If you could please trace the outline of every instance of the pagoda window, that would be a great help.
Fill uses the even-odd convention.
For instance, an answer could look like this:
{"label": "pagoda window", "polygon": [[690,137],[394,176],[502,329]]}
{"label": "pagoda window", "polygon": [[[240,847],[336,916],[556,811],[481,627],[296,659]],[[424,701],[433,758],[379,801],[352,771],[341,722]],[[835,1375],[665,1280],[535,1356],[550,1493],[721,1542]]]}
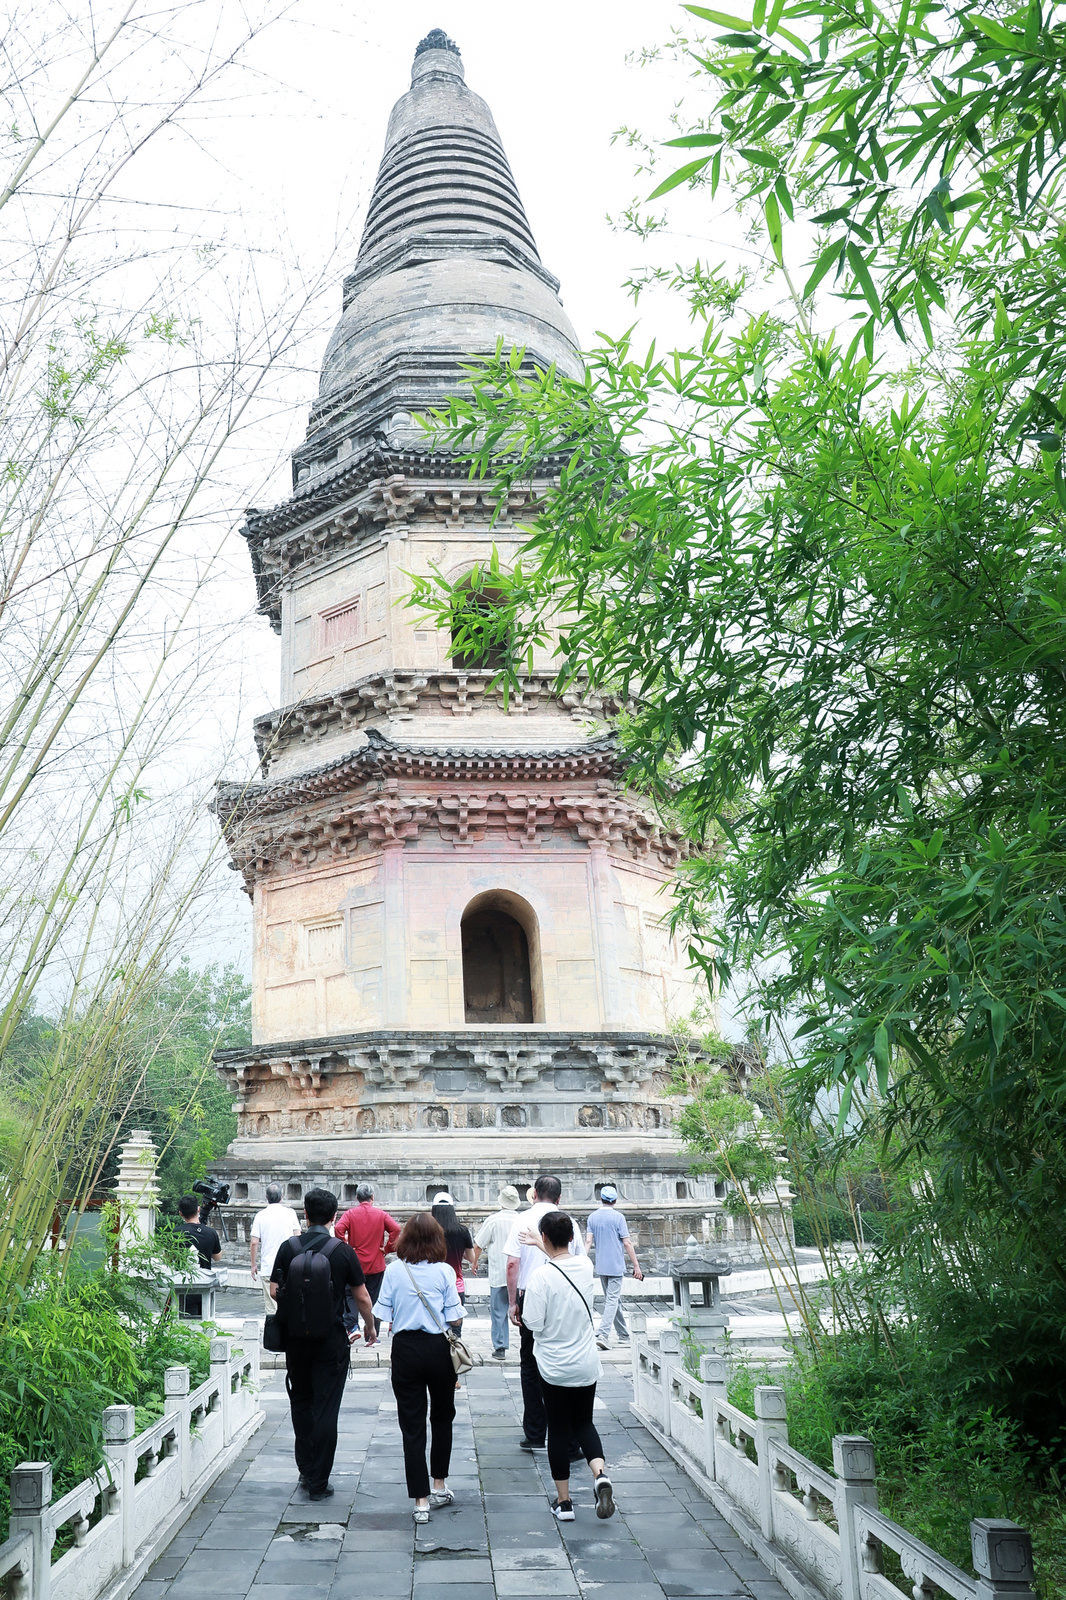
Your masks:
{"label": "pagoda window", "polygon": [[361,598],[356,596],[319,613],[318,626],[320,647],[325,651],[330,652],[356,641],[361,635]]}
{"label": "pagoda window", "polygon": [[540,989],[537,959],[536,921],[531,908],[516,896],[502,892],[479,896],[466,908],[461,925],[465,1018],[467,1023],[490,1025],[529,1025],[539,1020]]}
{"label": "pagoda window", "polygon": [[[501,671],[508,665],[511,654],[511,639],[502,610],[506,597],[501,589],[484,585],[472,574],[458,588],[452,610],[451,633],[451,661],[454,666],[467,669]],[[464,631],[472,624],[478,624],[482,630],[479,640],[463,639]]]}

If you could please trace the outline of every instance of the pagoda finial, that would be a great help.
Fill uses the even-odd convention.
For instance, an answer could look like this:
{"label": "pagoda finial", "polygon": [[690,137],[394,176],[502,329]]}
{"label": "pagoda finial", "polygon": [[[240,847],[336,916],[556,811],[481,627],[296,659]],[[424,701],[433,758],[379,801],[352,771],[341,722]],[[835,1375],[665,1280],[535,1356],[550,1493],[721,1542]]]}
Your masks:
{"label": "pagoda finial", "polygon": [[441,28],[434,28],[418,44],[415,51],[415,58],[428,50],[447,50],[459,56],[461,53],[457,44]]}

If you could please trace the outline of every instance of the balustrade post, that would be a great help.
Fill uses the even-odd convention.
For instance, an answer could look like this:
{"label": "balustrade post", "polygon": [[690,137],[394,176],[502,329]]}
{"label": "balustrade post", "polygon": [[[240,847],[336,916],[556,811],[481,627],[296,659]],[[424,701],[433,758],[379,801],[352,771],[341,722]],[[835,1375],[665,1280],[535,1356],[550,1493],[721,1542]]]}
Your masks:
{"label": "balustrade post", "polygon": [[117,1511],[120,1518],[123,1566],[129,1566],[133,1561],[137,1545],[134,1514],[135,1504],[136,1458],[132,1444],[135,1434],[135,1408],[131,1405],[114,1405],[103,1410],[103,1456],[117,1494]]}
{"label": "balustrade post", "polygon": [[841,1600],[861,1600],[861,1574],[863,1570],[863,1553],[860,1549],[855,1522],[855,1510],[859,1505],[877,1509],[878,1498],[874,1449],[871,1441],[862,1436],[835,1436],[833,1440],[833,1463],[837,1481],[835,1495],[835,1512],[838,1526],[841,1552]]}
{"label": "balustrade post", "polygon": [[680,1333],[676,1328],[668,1327],[661,1332],[659,1339],[660,1363],[660,1376],[663,1404],[663,1430],[666,1437],[672,1437],[671,1409],[672,1410],[673,1363],[670,1358],[675,1358],[680,1365]]}
{"label": "balustrade post", "polygon": [[758,1475],[760,1521],[763,1534],[768,1540],[773,1538],[773,1501],[774,1477],[768,1446],[771,1439],[780,1439],[787,1443],[788,1435],[785,1391],[779,1386],[760,1385],[754,1389],[755,1429],[755,1441]]}
{"label": "balustrade post", "polygon": [[703,1411],[703,1426],[706,1475],[713,1481],[717,1481],[716,1460],[717,1427],[716,1422],[715,1403],[726,1400],[729,1368],[728,1357],[720,1354],[702,1355],[700,1361],[701,1402]]}
{"label": "balustrade post", "polygon": [[189,1368],[183,1364],[166,1368],[164,1376],[165,1412],[176,1417],[176,1440],[181,1498],[187,1498],[192,1485],[191,1472],[191,1423],[189,1397],[191,1390],[191,1381]]}
{"label": "balustrade post", "polygon": [[631,1334],[630,1345],[631,1375],[635,1400],[640,1404],[640,1352],[646,1345],[647,1315],[642,1311],[633,1311],[627,1313]]}
{"label": "balustrade post", "polygon": [[223,1440],[224,1446],[230,1443],[232,1435],[231,1349],[233,1344],[229,1338],[211,1338],[210,1345],[210,1363],[211,1377],[219,1382]]}
{"label": "balustrade post", "polygon": [[18,1465],[11,1473],[9,1531],[11,1535],[26,1533],[31,1537],[32,1549],[29,1600],[51,1600],[51,1557],[53,1538],[49,1514],[52,1497],[52,1468],[49,1462],[31,1462]]}
{"label": "balustrade post", "polygon": [[257,1385],[260,1380],[260,1343],[261,1335],[259,1318],[246,1318],[243,1324],[242,1339],[242,1347],[245,1353],[250,1355],[252,1360],[251,1379]]}
{"label": "balustrade post", "polygon": [[1034,1574],[1031,1538],[1027,1531],[1013,1522],[984,1518],[972,1520],[970,1526],[973,1563],[978,1579],[975,1591],[975,1600],[1032,1600]]}

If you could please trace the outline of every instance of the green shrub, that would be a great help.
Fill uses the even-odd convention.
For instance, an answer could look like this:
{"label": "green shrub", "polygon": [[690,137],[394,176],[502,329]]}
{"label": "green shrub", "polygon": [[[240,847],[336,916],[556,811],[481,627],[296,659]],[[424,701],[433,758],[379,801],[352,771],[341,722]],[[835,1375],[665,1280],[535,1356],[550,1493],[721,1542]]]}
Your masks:
{"label": "green shrub", "polygon": [[1034,1539],[1040,1593],[1048,1600],[1066,1593],[1066,1513],[1058,1464],[1052,1452],[1035,1452],[1016,1422],[974,1403],[940,1355],[905,1325],[892,1329],[892,1344],[871,1334],[842,1334],[824,1343],[817,1360],[799,1357],[784,1373],[770,1373],[742,1364],[730,1384],[730,1399],[752,1415],[754,1385],[771,1381],[786,1389],[790,1443],[818,1464],[831,1470],[833,1434],[861,1434],[870,1438],[875,1446],[881,1510],[965,1571],[970,1571],[969,1521],[975,1517],[1008,1518],[1027,1527]]}
{"label": "green shrub", "polygon": [[[801,1201],[795,1201],[792,1212],[796,1246],[812,1247],[830,1242],[856,1242],[856,1229],[852,1214],[848,1208],[837,1205],[817,1204],[813,1207]],[[865,1243],[880,1243],[885,1235],[888,1223],[888,1212],[862,1209],[861,1222]]]}
{"label": "green shrub", "polygon": [[164,1368],[180,1363],[190,1366],[193,1385],[206,1378],[209,1366],[209,1337],[200,1327],[177,1322],[172,1309],[163,1309],[140,1285],[103,1267],[87,1273],[74,1267],[64,1282],[57,1271],[45,1270],[0,1326],[0,1540],[7,1535],[10,1471],[23,1460],[48,1460],[53,1464],[54,1494],[60,1496],[99,1467],[102,1460],[102,1411],[108,1405],[125,1402],[139,1408],[139,1422],[161,1412]]}

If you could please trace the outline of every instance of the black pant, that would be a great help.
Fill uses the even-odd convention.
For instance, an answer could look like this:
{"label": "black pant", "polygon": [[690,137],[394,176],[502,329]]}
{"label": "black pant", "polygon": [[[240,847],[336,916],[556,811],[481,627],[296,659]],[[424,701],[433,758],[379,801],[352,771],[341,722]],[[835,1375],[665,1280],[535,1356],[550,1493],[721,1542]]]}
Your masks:
{"label": "black pant", "polygon": [[295,1460],[309,1490],[320,1490],[327,1484],[336,1453],[338,1416],[349,1368],[349,1342],[343,1330],[339,1328],[322,1340],[292,1339],[286,1352],[286,1382],[295,1441]]}
{"label": "black pant", "polygon": [[542,1380],[543,1401],[547,1419],[547,1448],[549,1467],[553,1479],[563,1481],[569,1479],[572,1444],[576,1440],[587,1462],[603,1456],[602,1442],[592,1419],[596,1385],[578,1386],[560,1386]]}
{"label": "black pant", "polygon": [[[425,1498],[430,1493],[430,1476],[438,1480],[446,1478],[450,1462],[455,1404],[456,1376],[445,1335],[413,1330],[394,1333],[391,1344],[391,1383],[397,1403],[398,1420],[402,1437],[407,1490],[411,1499]],[[426,1466],[427,1393],[430,1431],[429,1473]]]}
{"label": "black pant", "polygon": [[[546,1435],[546,1415],[540,1374],[534,1357],[534,1340],[532,1334],[522,1322],[520,1328],[520,1376],[523,1401],[523,1429],[526,1439],[538,1447],[543,1447]],[[519,1317],[524,1303],[524,1291],[520,1291],[517,1297]]]}

